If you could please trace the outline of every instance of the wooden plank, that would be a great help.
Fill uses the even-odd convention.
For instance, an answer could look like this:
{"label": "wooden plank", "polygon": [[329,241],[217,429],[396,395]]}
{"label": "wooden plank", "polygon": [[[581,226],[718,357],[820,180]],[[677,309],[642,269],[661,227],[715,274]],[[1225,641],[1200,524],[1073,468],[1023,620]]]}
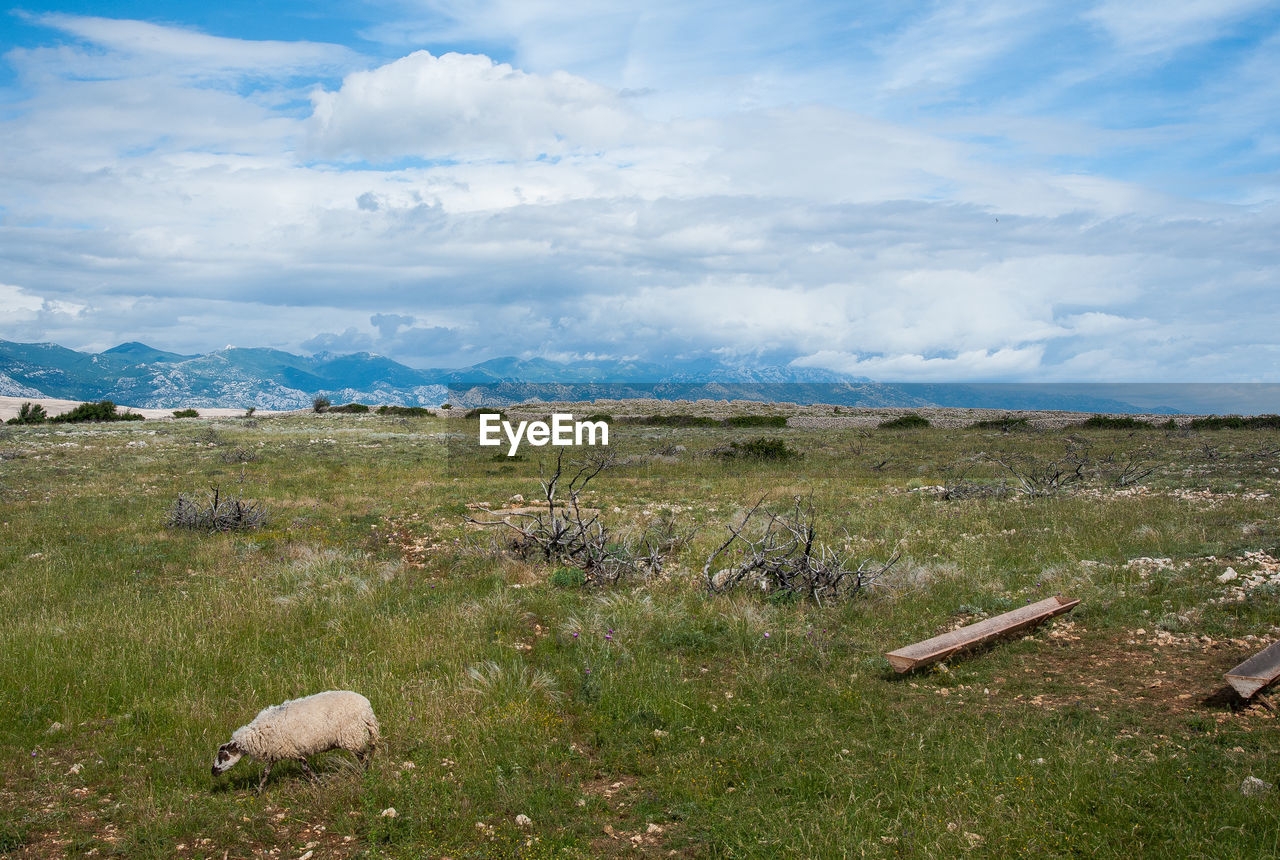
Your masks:
{"label": "wooden plank", "polygon": [[901,673],[917,667],[940,661],[953,654],[997,638],[1035,625],[1053,616],[1069,611],[1079,604],[1080,600],[1055,596],[914,644],[887,653],[886,656],[895,670]]}
{"label": "wooden plank", "polygon": [[1243,698],[1248,699],[1261,690],[1280,678],[1280,640],[1241,663],[1226,673],[1225,677],[1228,682]]}

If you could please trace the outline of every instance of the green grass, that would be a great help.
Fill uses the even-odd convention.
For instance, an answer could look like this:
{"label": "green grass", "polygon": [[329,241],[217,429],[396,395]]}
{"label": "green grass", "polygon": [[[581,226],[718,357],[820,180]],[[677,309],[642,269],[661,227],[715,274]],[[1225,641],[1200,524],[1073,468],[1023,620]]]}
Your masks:
{"label": "green grass", "polygon": [[[623,533],[664,515],[702,528],[653,581],[586,589],[573,575],[502,555],[500,536],[463,527],[468,504],[537,498],[540,449],[515,462],[473,444],[474,425],[427,417],[365,415],[336,422],[320,416],[12,428],[0,432],[0,773],[0,852],[133,857],[299,855],[313,841],[317,856],[460,857],[840,857],[1276,856],[1280,820],[1274,795],[1245,799],[1237,789],[1247,774],[1277,783],[1275,722],[1260,708],[1237,710],[1222,692],[1222,673],[1276,635],[1280,589],[1266,585],[1231,603],[1218,574],[1258,570],[1245,553],[1280,556],[1280,433],[1266,429],[1089,432],[1090,478],[1074,493],[945,501],[931,492],[957,464],[974,461],[966,480],[994,483],[1007,476],[987,455],[1058,458],[1073,430],[1026,433],[928,428],[905,434],[779,429],[777,437],[804,456],[784,462],[707,457],[708,451],[753,439],[753,427],[614,423],[610,440],[626,464],[600,474],[583,500]],[[904,558],[869,596],[831,607],[770,601],[753,593],[706,597],[700,568],[731,522],[762,495],[783,506],[796,494],[813,500],[821,539],[881,562],[899,548]],[[339,753],[318,757],[319,785],[281,763],[261,797],[252,793],[261,767],[247,760],[219,779],[208,774],[216,747],[265,705],[328,688],[354,688],[370,698],[384,725],[385,746],[362,775]],[[1084,599],[1079,609],[1036,632],[933,671],[894,677],[882,652],[1055,592]],[[211,485],[266,504],[271,518],[259,532],[212,535],[165,529],[164,515],[179,493],[204,493]],[[1114,489],[1107,470],[1130,454],[1158,465],[1138,491]],[[629,457],[681,444],[680,457]]]}

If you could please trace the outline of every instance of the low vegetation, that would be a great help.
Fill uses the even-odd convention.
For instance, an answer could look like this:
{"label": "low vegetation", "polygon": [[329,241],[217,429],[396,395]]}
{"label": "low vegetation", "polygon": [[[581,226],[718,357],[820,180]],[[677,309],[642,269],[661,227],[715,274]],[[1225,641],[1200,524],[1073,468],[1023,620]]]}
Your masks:
{"label": "low vegetation", "polygon": [[[854,428],[612,425],[609,462],[587,484],[572,477],[594,464],[587,449],[565,451],[553,507],[543,486],[558,472],[551,448],[495,457],[453,419],[386,412],[342,422],[306,413],[262,418],[5,426],[0,461],[0,851],[19,857],[571,857],[1272,857],[1280,821],[1275,792],[1250,798],[1239,789],[1250,775],[1277,784],[1275,714],[1233,698],[1222,673],[1280,636],[1280,431],[1262,426],[983,432],[935,427],[900,433]],[[318,783],[284,762],[257,796],[258,762],[210,777],[215,747],[264,706],[325,689],[354,689],[369,698],[383,726],[383,745],[364,774],[339,753],[313,758]],[[908,677],[891,673],[884,652],[1057,593],[1083,599],[1074,613],[984,651]],[[252,530],[165,526],[240,496],[271,513]],[[765,433],[802,457],[718,459],[712,450],[749,445]],[[587,561],[625,555],[635,568]],[[566,541],[548,556],[537,539]],[[221,487],[215,501],[192,488]]]}
{"label": "low vegetation", "polygon": [[415,406],[410,407],[393,405],[382,405],[376,410],[378,415],[387,415],[399,417],[424,417],[432,415],[432,411],[428,408]]}
{"label": "low vegetation", "polygon": [[1280,429],[1280,415],[1266,414],[1267,415],[1247,416],[1232,415],[1224,416],[1211,416],[1193,419],[1190,423],[1190,429],[1197,430],[1246,429]]}
{"label": "low vegetation", "polygon": [[1031,429],[1027,417],[1012,415],[1006,415],[998,418],[979,420],[970,425],[973,429],[998,430],[1006,433]]}
{"label": "low vegetation", "polygon": [[722,423],[717,419],[693,414],[676,413],[634,417],[627,417],[626,422],[659,427],[716,427]]}
{"label": "low vegetation", "polygon": [[48,418],[45,408],[40,404],[25,402],[19,408],[19,412],[15,417],[8,419],[7,424],[14,425],[31,425],[44,423]]}
{"label": "low vegetation", "polygon": [[897,430],[910,430],[927,428],[931,426],[931,422],[926,418],[920,415],[913,413],[908,413],[901,416],[881,422],[878,426],[882,429]]}
{"label": "low vegetation", "polygon": [[1123,429],[1150,429],[1153,425],[1147,422],[1128,416],[1093,415],[1081,422],[1080,427],[1088,429],[1108,429],[1112,430]]}
{"label": "low vegetation", "polygon": [[713,455],[723,460],[747,459],[758,460],[785,461],[799,457],[800,453],[787,445],[784,439],[777,437],[760,437],[744,441],[733,441],[712,451]]}
{"label": "low vegetation", "polygon": [[107,400],[96,402],[88,402],[80,404],[69,411],[50,418],[50,422],[63,423],[109,422],[124,421],[144,421],[143,415],[126,411],[120,411],[114,402]]}
{"label": "low vegetation", "polygon": [[782,415],[742,415],[728,417],[724,423],[731,427],[760,427],[783,428],[787,426],[787,417]]}
{"label": "low vegetation", "polygon": [[215,532],[248,531],[262,527],[266,522],[266,510],[260,503],[222,495],[220,489],[214,487],[205,498],[198,501],[180,493],[166,516],[166,524],[170,527]]}

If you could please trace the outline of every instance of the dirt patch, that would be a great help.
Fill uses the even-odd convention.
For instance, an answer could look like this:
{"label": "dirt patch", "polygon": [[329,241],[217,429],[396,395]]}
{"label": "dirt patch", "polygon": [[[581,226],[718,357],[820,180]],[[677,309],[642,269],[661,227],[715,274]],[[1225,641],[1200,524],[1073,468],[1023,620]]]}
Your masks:
{"label": "dirt patch", "polygon": [[1069,621],[1055,626],[1041,641],[1037,653],[1028,656],[1019,672],[992,679],[988,687],[965,691],[985,700],[985,707],[998,711],[1031,707],[1054,711],[1066,708],[1083,708],[1109,715],[1133,713],[1154,726],[1183,722],[1189,715],[1200,714],[1220,722],[1237,717],[1271,719],[1273,714],[1260,704],[1251,704],[1226,694],[1223,674],[1253,652],[1249,643],[1239,640],[1211,640],[1134,631],[1091,631]]}
{"label": "dirt patch", "polygon": [[690,855],[668,846],[666,840],[675,825],[661,822],[645,822],[639,825],[626,821],[630,816],[629,810],[633,806],[639,781],[635,776],[611,777],[599,776],[581,786],[585,797],[603,800],[609,810],[600,835],[591,841],[592,856],[605,858],[626,857],[665,857]]}

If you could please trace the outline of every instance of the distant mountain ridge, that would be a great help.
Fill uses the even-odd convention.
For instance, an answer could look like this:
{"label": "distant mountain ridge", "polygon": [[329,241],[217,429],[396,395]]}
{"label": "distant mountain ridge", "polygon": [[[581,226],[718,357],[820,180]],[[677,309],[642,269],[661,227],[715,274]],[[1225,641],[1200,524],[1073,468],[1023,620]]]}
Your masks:
{"label": "distant mountain ridge", "polygon": [[738,365],[706,360],[675,362],[668,365],[626,360],[585,360],[570,362],[502,357],[458,369],[416,369],[371,353],[297,355],[276,349],[230,347],[198,356],[160,350],[138,342],[124,343],[94,355],[47,343],[28,344],[0,341],[0,395],[88,400],[107,399],[134,406],[151,408],[210,407],[289,409],[309,407],[317,395],[336,402],[354,401],[431,406],[450,400],[450,392],[483,386],[512,385],[538,397],[528,386],[552,386],[557,392],[576,385],[732,384],[777,383],[848,383],[866,381],[821,369]]}
{"label": "distant mountain ridge", "polygon": [[1134,406],[1117,389],[1041,385],[882,383],[822,369],[732,362],[712,358],[680,359],[665,363],[597,359],[568,362],[501,357],[458,369],[417,369],[371,353],[298,355],[270,348],[228,348],[194,356],[170,352],[133,341],[92,355],[48,343],[28,344],[0,341],[0,396],[112,401],[141,408],[249,408],[284,410],[310,407],[318,395],[337,403],[352,402],[429,406],[450,402],[460,406],[499,405],[535,400],[577,401],[624,398],[747,400],[880,407],[948,406],[1004,409],[1174,413],[1180,410],[1164,405]]}

